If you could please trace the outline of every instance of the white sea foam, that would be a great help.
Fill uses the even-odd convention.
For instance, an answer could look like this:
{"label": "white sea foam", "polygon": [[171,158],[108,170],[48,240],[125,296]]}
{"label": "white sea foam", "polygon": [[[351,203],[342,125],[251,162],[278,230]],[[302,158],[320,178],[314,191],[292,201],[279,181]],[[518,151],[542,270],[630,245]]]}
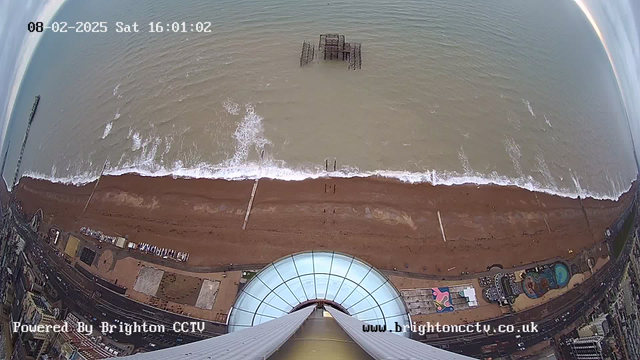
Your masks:
{"label": "white sea foam", "polygon": [[108,122],[110,123],[106,124],[102,137],[102,139],[105,139],[109,134],[112,128],[113,124],[113,122]]}
{"label": "white sea foam", "polygon": [[252,104],[245,104],[245,115],[238,125],[233,135],[234,139],[236,140],[235,153],[228,163],[231,166],[238,166],[245,163],[247,161],[251,147],[253,146],[258,153],[267,145],[272,143],[264,137],[262,124],[263,118],[256,113]]}
{"label": "white sea foam", "polygon": [[[249,150],[253,147],[258,151],[271,143],[264,136],[262,128],[263,118],[258,115],[252,105],[247,104],[245,115],[238,125],[234,137],[236,141],[236,152],[231,159],[214,165],[201,161],[196,143],[181,149],[176,160],[172,164],[166,165],[157,158],[163,158],[170,148],[173,141],[171,137],[157,137],[153,134],[143,140],[138,131],[133,134],[133,151],[137,151],[135,159],[124,160],[124,153],[114,168],[108,165],[105,175],[121,175],[131,173],[152,177],[171,176],[175,178],[199,178],[233,180],[249,180],[263,178],[297,181],[327,177],[346,178],[356,178],[377,177],[392,178],[409,183],[427,183],[435,185],[456,185],[465,184],[514,186],[533,191],[539,191],[570,198],[583,197],[616,200],[620,194],[629,190],[630,183],[626,188],[615,186],[619,191],[615,194],[588,193],[580,186],[578,175],[571,171],[571,176],[576,189],[558,188],[555,183],[543,158],[538,156],[538,168],[545,179],[544,185],[530,176],[515,178],[500,175],[495,172],[488,175],[473,171],[462,146],[459,152],[459,157],[465,173],[433,170],[421,172],[399,171],[362,171],[352,166],[344,166],[336,171],[326,172],[323,166],[293,168],[283,161],[273,159],[268,157],[262,161],[248,161]],[[31,171],[23,175],[27,177],[62,183],[80,185],[97,180],[101,169],[95,169],[91,171],[74,171],[78,174],[72,177],[56,176],[56,171],[52,168],[51,176]],[[521,155],[520,149],[513,139],[506,139],[504,143],[518,173],[522,173],[519,163]],[[75,162],[74,170],[85,169],[87,160]],[[164,149],[159,155],[158,150],[164,141]]]}
{"label": "white sea foam", "polygon": [[538,154],[536,157],[537,167],[538,172],[540,172],[544,178],[546,182],[546,184],[545,185],[551,188],[556,188],[557,186],[555,180],[552,175],[547,164],[546,163],[544,158],[542,154]]}
{"label": "white sea foam", "polygon": [[519,145],[511,138],[507,138],[504,142],[505,148],[511,160],[516,171],[520,178],[525,178],[525,177],[520,165],[520,158],[522,157]]}
{"label": "white sea foam", "polygon": [[533,117],[537,117],[533,110],[529,101],[524,99],[522,99],[523,103],[527,106],[528,110]]}
{"label": "white sea foam", "polygon": [[114,120],[116,120],[120,118],[121,114],[119,112],[120,108],[117,108],[116,112],[114,116]]}
{"label": "white sea foam", "polygon": [[[262,161],[249,161],[249,152],[253,147],[258,153],[267,145],[272,143],[264,136],[262,123],[263,118],[257,114],[252,104],[246,104],[245,114],[239,123],[233,136],[236,141],[235,153],[230,159],[214,165],[202,161],[196,144],[184,147],[178,152],[177,160],[170,164],[165,164],[163,158],[172,147],[173,137],[158,137],[151,133],[148,138],[143,139],[139,133],[132,130],[129,136],[133,142],[132,149],[136,156],[125,161],[124,153],[113,168],[110,164],[105,171],[106,175],[120,175],[132,173],[152,177],[171,176],[175,178],[199,178],[233,180],[247,180],[266,178],[293,181],[330,177],[343,178],[359,178],[376,177],[393,178],[406,183],[425,183],[448,186],[465,184],[514,186],[533,191],[539,191],[560,196],[574,198],[579,196],[615,200],[624,192],[629,191],[630,183],[624,190],[620,185],[618,194],[587,193],[580,185],[578,175],[570,172],[576,189],[561,188],[557,187],[542,156],[538,160],[538,167],[545,180],[544,184],[537,181],[530,176],[524,176],[519,163],[521,156],[520,148],[513,139],[508,138],[504,142],[505,147],[514,164],[519,177],[515,178],[500,175],[495,172],[487,175],[474,171],[471,167],[462,147],[459,152],[459,158],[462,164],[464,173],[434,170],[419,172],[384,170],[364,171],[352,166],[344,166],[336,171],[327,172],[322,166],[294,168],[280,160],[273,159],[268,156]],[[25,172],[23,176],[60,183],[82,185],[96,180],[100,174],[101,167],[86,172],[87,159],[74,162],[73,169],[67,168],[67,172],[78,174],[73,176],[58,176],[53,168],[50,175],[31,171]],[[157,151],[164,142],[164,150]]]}
{"label": "white sea foam", "polygon": [[173,142],[173,137],[169,136],[165,136],[164,139],[165,146],[165,150],[163,151],[161,161],[164,161],[164,156],[168,154],[171,148],[171,146]]}
{"label": "white sea foam", "polygon": [[608,173],[606,176],[607,179],[610,183],[612,188],[612,192],[613,194],[617,194],[624,191],[623,188],[625,187],[622,185],[625,181],[621,181],[621,174],[617,174],[619,175],[614,178],[616,179],[611,178]]}
{"label": "white sea foam", "polygon": [[124,159],[125,155],[124,153],[121,153],[121,155],[118,161],[116,166],[119,167],[120,167],[120,166],[122,163]]}
{"label": "white sea foam", "polygon": [[232,115],[239,115],[240,109],[240,105],[234,102],[230,99],[227,99],[223,102],[223,106],[228,113]]}
{"label": "white sea foam", "polygon": [[580,183],[579,178],[574,172],[570,169],[571,178],[574,184],[576,193],[578,196],[585,197],[586,192],[583,189]]}
{"label": "white sea foam", "polygon": [[552,127],[552,125],[546,116],[547,115],[543,115],[544,119],[545,119],[545,123],[550,127]]}
{"label": "white sea foam", "polygon": [[[140,162],[128,163],[116,169],[110,168],[104,173],[108,175],[120,175],[132,173],[150,177],[171,176],[175,178],[199,178],[233,180],[249,180],[261,178],[277,179],[288,181],[297,181],[329,177],[342,178],[359,178],[376,177],[391,178],[408,183],[428,183],[434,185],[444,185],[448,186],[465,184],[486,185],[513,186],[532,191],[542,192],[569,198],[586,197],[602,200],[617,200],[622,193],[630,189],[631,183],[617,195],[588,192],[583,190],[576,175],[572,173],[575,189],[561,188],[550,188],[536,181],[530,177],[524,178],[512,178],[499,175],[495,172],[489,175],[473,174],[461,174],[457,172],[440,171],[434,170],[423,172],[395,171],[358,171],[356,168],[327,172],[321,167],[310,169],[294,169],[271,162],[267,164],[250,163],[239,166],[213,165],[201,163],[191,167],[184,167],[181,161],[177,161],[170,167],[161,166],[151,162],[143,161],[151,158],[151,153],[147,153],[144,160]],[[97,180],[100,171],[84,172],[72,177],[55,177],[31,171],[26,173],[22,176],[37,179],[41,179],[59,183],[82,185]]]}
{"label": "white sea foam", "polygon": [[137,131],[135,134],[134,132],[132,139],[133,143],[132,144],[131,150],[135,152],[135,151],[139,150],[142,146],[142,141],[139,133]]}
{"label": "white sea foam", "polygon": [[118,93],[119,88],[121,85],[122,84],[118,84],[113,90],[113,96],[116,96]]}
{"label": "white sea foam", "polygon": [[473,171],[469,163],[469,161],[467,156],[464,152],[464,150],[462,146],[458,154],[458,158],[459,158],[462,164],[463,168],[465,174],[469,174],[473,173]]}

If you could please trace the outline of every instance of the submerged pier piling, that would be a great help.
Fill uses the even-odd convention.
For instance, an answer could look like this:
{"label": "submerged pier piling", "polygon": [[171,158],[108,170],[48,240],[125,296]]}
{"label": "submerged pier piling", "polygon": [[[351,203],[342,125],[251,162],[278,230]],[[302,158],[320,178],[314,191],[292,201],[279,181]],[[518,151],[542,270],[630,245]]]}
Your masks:
{"label": "submerged pier piling", "polygon": [[305,41],[306,42],[303,42],[302,50],[300,60],[300,65],[301,67],[306,65],[311,62],[315,59],[315,45],[313,45],[309,42]]}

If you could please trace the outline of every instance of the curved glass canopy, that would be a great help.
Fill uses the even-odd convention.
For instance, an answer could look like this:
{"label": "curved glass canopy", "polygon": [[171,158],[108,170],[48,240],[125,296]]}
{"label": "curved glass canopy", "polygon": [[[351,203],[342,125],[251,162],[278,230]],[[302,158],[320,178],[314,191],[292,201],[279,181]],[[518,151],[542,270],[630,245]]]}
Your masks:
{"label": "curved glass canopy", "polygon": [[[240,292],[228,318],[229,333],[263,323],[287,314],[298,308],[300,304],[318,301],[324,301],[338,305],[350,315],[362,321],[376,325],[387,325],[387,329],[395,329],[396,322],[401,326],[410,324],[410,319],[401,295],[386,277],[370,265],[354,257],[334,252],[310,251],[287,256],[267,266],[254,276]],[[410,335],[406,332],[402,332],[406,336]]]}

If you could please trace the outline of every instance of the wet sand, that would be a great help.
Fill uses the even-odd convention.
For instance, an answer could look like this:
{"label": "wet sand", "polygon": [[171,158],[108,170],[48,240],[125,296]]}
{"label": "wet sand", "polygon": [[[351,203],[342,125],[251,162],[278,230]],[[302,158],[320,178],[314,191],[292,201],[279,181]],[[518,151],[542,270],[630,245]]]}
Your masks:
{"label": "wet sand", "polygon": [[[129,235],[130,241],[148,243],[191,253],[189,265],[196,266],[267,263],[294,252],[312,249],[340,251],[359,257],[379,268],[447,275],[454,275],[446,269],[456,266],[455,271],[479,272],[494,264],[500,264],[505,268],[555,257],[572,258],[582,250],[604,239],[604,231],[632,201],[636,185],[618,201],[578,200],[538,193],[512,187],[466,185],[436,186],[425,184],[409,184],[384,178],[318,179],[292,182],[260,179],[246,231],[242,228],[254,181],[236,181],[196,179],[153,178],[129,175],[102,177],[86,212],[82,210],[95,184],[81,186],[65,185],[27,178],[20,180],[17,196],[26,212],[33,213],[40,207],[44,210],[44,222],[67,231],[77,231],[84,225],[111,234]],[[439,211],[447,241],[442,238],[437,211]]]}

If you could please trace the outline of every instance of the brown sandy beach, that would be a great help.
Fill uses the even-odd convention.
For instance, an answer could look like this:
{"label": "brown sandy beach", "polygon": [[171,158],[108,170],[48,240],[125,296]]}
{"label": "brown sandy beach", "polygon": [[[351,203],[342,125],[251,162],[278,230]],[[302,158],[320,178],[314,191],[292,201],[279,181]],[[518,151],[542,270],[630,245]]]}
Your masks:
{"label": "brown sandy beach", "polygon": [[[130,175],[103,176],[86,212],[82,211],[94,185],[74,186],[27,178],[21,180],[16,194],[27,214],[43,208],[45,223],[58,226],[65,231],[77,231],[84,225],[111,234],[129,235],[129,241],[144,242],[190,253],[190,266],[267,263],[294,252],[312,249],[324,249],[344,252],[362,258],[378,268],[451,275],[446,269],[456,266],[454,273],[462,271],[479,272],[494,264],[510,267],[560,256],[569,258],[604,238],[604,231],[632,201],[636,185],[618,201],[580,200],[533,192],[513,187],[467,185],[437,186],[426,184],[409,184],[382,178],[330,178],[300,181],[260,180],[246,231],[242,227],[254,181],[228,181],[222,180],[157,178]],[[438,212],[442,219],[446,240],[441,235]]]}

